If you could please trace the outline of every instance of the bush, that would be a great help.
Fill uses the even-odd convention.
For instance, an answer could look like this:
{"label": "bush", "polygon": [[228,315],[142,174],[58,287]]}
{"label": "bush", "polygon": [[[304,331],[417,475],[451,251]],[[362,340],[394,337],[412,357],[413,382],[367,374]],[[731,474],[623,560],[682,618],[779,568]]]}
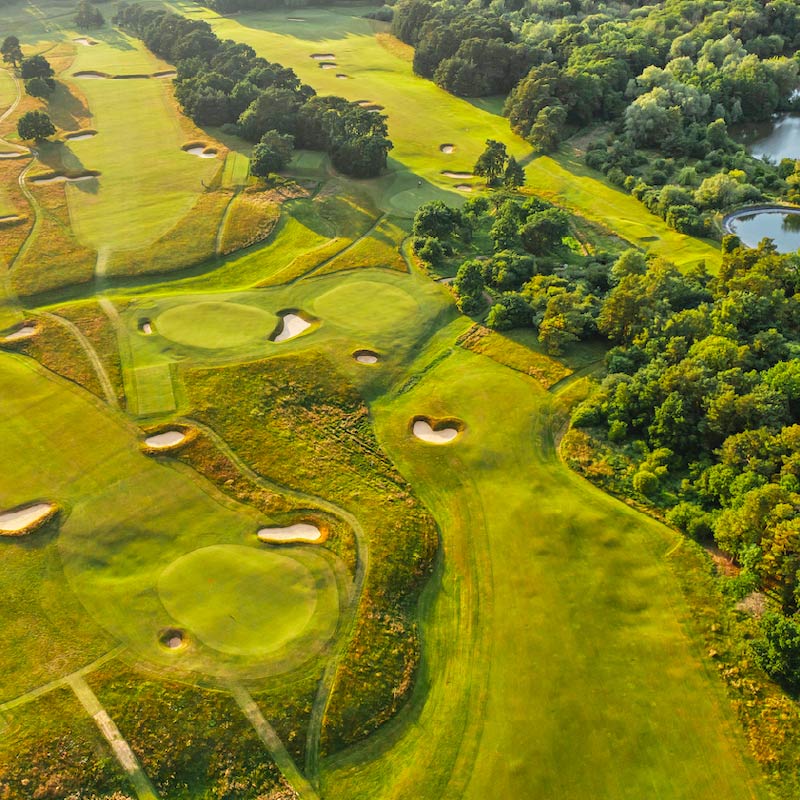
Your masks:
{"label": "bush", "polygon": [[658,486],[658,478],[652,472],[645,470],[641,470],[633,476],[632,484],[635,491],[640,494],[646,497],[652,496],[655,492]]}
{"label": "bush", "polygon": [[775,613],[768,613],[762,618],[761,626],[764,639],[753,644],[753,649],[759,664],[768,674],[793,692],[797,692],[800,687],[800,629],[796,621]]}

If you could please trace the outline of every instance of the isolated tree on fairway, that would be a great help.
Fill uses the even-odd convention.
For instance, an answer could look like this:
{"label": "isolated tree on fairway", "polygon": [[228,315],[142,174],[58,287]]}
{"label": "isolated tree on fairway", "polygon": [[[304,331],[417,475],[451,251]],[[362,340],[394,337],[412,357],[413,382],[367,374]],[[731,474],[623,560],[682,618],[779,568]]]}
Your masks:
{"label": "isolated tree on fairway", "polygon": [[53,78],[54,72],[48,61],[42,55],[35,55],[31,57],[23,59],[21,63],[21,78],[26,81],[36,78],[44,79],[50,86],[54,88],[55,82]]}
{"label": "isolated tree on fairway", "polygon": [[293,151],[294,138],[290,135],[282,134],[274,130],[270,130],[263,135],[258,143],[253,149],[250,165],[251,174],[258,177],[266,177],[268,174],[278,172],[286,167],[290,162]]}
{"label": "isolated tree on fairway", "polygon": [[503,172],[508,157],[505,145],[489,138],[486,142],[486,148],[477,161],[474,168],[474,174],[486,178],[486,183],[490,186],[494,184]]}
{"label": "isolated tree on fairway", "polygon": [[16,36],[11,35],[6,37],[0,47],[4,62],[11,64],[16,68],[22,62],[23,56],[19,40]]}
{"label": "isolated tree on fairway", "polygon": [[522,167],[513,156],[509,156],[505,169],[503,179],[503,183],[505,187],[510,189],[517,188],[523,185],[525,181],[525,174]]}
{"label": "isolated tree on fairway", "polygon": [[39,98],[43,98],[47,97],[53,92],[54,88],[46,79],[37,77],[25,81],[25,90],[28,95]]}
{"label": "isolated tree on fairway", "polygon": [[34,140],[38,142],[46,139],[56,133],[56,129],[48,115],[45,112],[37,111],[28,112],[22,116],[18,122],[17,128],[19,136],[24,140]]}
{"label": "isolated tree on fairway", "polygon": [[75,20],[76,27],[83,30],[99,28],[103,26],[105,21],[101,12],[97,9],[87,0],[80,0],[77,6]]}

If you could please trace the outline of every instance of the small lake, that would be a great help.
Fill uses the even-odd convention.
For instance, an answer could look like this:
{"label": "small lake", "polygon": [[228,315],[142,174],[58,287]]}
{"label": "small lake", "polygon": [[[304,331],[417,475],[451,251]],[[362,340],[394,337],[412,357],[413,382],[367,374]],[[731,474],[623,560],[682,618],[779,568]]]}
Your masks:
{"label": "small lake", "polygon": [[762,239],[769,238],[773,240],[779,253],[792,253],[800,249],[800,208],[796,211],[768,207],[749,210],[745,209],[728,216],[723,222],[725,230],[738,236],[747,247],[757,247]]}
{"label": "small lake", "polygon": [[734,136],[747,146],[750,153],[754,156],[761,159],[768,159],[774,163],[779,163],[783,158],[800,159],[800,114],[783,114],[768,122],[748,124],[736,128]]}

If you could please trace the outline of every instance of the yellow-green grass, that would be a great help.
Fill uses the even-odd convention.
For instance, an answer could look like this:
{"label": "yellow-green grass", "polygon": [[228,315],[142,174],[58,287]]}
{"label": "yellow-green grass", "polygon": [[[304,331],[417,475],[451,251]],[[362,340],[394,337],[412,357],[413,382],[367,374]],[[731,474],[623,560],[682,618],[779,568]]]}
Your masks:
{"label": "yellow-green grass", "polygon": [[166,609],[199,640],[218,651],[229,654],[266,656],[286,647],[290,642],[294,648],[308,648],[307,655],[312,655],[315,644],[323,644],[335,631],[338,614],[336,583],[325,559],[308,548],[266,548],[256,553],[251,547],[236,545],[213,545],[192,551],[178,558],[165,568],[158,579],[159,596]]}
{"label": "yellow-green grass", "polygon": [[231,201],[224,220],[220,243],[220,255],[226,255],[262,241],[274,231],[281,214],[281,206],[271,194],[266,192],[244,191],[237,194]]}
{"label": "yellow-green grass", "polygon": [[17,88],[16,83],[12,75],[8,69],[0,69],[0,113],[4,112],[14,101],[17,96]]}
{"label": "yellow-green grass", "polygon": [[[664,555],[677,542],[677,535],[634,512],[582,481],[557,460],[552,439],[564,417],[554,416],[550,396],[534,382],[485,358],[458,348],[436,366],[437,354],[465,328],[461,321],[420,359],[419,368],[434,364],[409,392],[387,394],[372,405],[380,440],[439,521],[444,549],[442,567],[422,599],[421,618],[426,668],[410,706],[366,744],[323,763],[322,793],[326,798],[479,797],[616,798],[761,798],[757,771],[744,754],[747,746],[708,661],[693,646],[679,620],[686,611]],[[409,432],[409,420],[417,414],[464,420],[465,430],[454,444],[439,447],[418,442]]]}
{"label": "yellow-green grass", "polygon": [[[103,410],[85,392],[73,389],[61,379],[47,377],[17,356],[0,356],[0,382],[11,389],[4,400],[0,444],[3,453],[25,453],[0,479],[0,495],[4,509],[44,498],[59,503],[65,510],[56,545],[62,566],[45,584],[20,582],[20,574],[3,571],[16,595],[26,586],[29,604],[31,590],[43,593],[32,616],[52,617],[59,629],[42,664],[34,624],[29,644],[14,618],[14,608],[10,606],[8,624],[2,625],[3,653],[10,661],[3,675],[18,688],[40,685],[42,672],[62,671],[83,665],[111,647],[95,626],[100,625],[113,641],[126,643],[132,658],[186,673],[197,670],[218,675],[270,674],[300,666],[327,640],[328,632],[317,642],[303,641],[303,647],[293,650],[291,642],[267,656],[227,654],[203,643],[165,609],[158,597],[159,578],[168,564],[200,547],[232,545],[249,548],[255,558],[269,557],[254,535],[262,518],[257,512],[224,500],[199,476],[169,468],[142,454],[135,434],[120,418]],[[163,629],[185,627],[189,645],[178,651],[167,650],[158,640]],[[32,538],[20,548],[20,558],[48,542]],[[199,583],[203,573],[196,573],[198,597],[214,594],[214,586]],[[53,592],[53,580],[62,582],[65,574],[70,588]],[[327,576],[318,573],[318,589],[323,597]],[[65,658],[53,660],[54,647],[64,651]]]}
{"label": "yellow-green grass", "polygon": [[[634,244],[686,266],[704,259],[711,268],[718,266],[719,256],[716,246],[670,230],[660,218],[651,214],[634,198],[611,186],[600,174],[584,168],[566,146],[558,156],[533,158],[530,145],[510,132],[507,120],[497,114],[497,103],[474,103],[454,97],[428,81],[414,75],[404,50],[387,45],[387,37],[374,35],[384,26],[363,18],[363,7],[330,9],[303,8],[304,23],[290,22],[291,10],[258,13],[248,12],[225,18],[207,10],[190,16],[207,20],[219,36],[250,44],[262,55],[290,66],[319,92],[341,95],[350,100],[369,100],[384,106],[394,150],[390,152],[390,174],[371,183],[382,208],[409,216],[420,203],[440,196],[455,204],[466,195],[456,192],[454,186],[465,181],[444,177],[442,171],[470,172],[488,137],[504,142],[511,153],[526,164],[527,186],[534,192],[549,196],[591,219],[609,225]],[[337,70],[322,70],[311,54],[329,52],[336,56]],[[440,144],[455,144],[456,151],[448,156],[439,151]],[[193,6],[181,1],[174,6],[184,13]],[[337,71],[351,76],[349,81],[335,78]]]}
{"label": "yellow-green grass", "polygon": [[83,79],[71,77],[77,72],[91,70],[112,74],[151,74],[170,67],[149,53],[140,42],[115,31],[103,30],[94,37],[100,43],[93,47],[80,47],[72,66],[62,79],[72,83],[85,95],[92,117],[91,125],[99,133],[90,139],[69,142],[64,146],[70,151],[63,161],[70,170],[89,169],[101,173],[93,192],[78,184],[68,185],[67,194],[73,227],[80,240],[96,249],[131,250],[144,247],[166,234],[191,210],[205,186],[222,167],[221,159],[201,159],[180,149],[188,142],[187,130],[172,97],[170,81],[163,79]]}
{"label": "yellow-green grass", "polygon": [[315,273],[321,275],[345,270],[371,268],[369,267],[407,271],[408,267],[400,252],[401,243],[408,234],[408,229],[402,225],[400,220],[384,216],[369,233],[355,242],[331,261],[319,268]]}

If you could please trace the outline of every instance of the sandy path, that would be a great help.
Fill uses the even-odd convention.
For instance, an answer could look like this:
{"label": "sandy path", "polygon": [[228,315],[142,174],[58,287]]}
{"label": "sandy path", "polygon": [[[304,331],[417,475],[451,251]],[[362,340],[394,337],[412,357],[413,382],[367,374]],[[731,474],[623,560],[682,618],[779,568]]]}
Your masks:
{"label": "sandy path", "polygon": [[94,720],[100,731],[111,747],[118,761],[133,785],[139,800],[158,800],[158,796],[148,778],[139,764],[135,755],[115,724],[81,675],[73,674],[67,681],[85,710]]}
{"label": "sandy path", "polygon": [[251,723],[257,734],[269,751],[285,779],[295,791],[301,800],[319,800],[319,796],[309,782],[302,774],[275,731],[266,719],[253,699],[244,687],[236,683],[230,683],[228,687],[240,708]]}

